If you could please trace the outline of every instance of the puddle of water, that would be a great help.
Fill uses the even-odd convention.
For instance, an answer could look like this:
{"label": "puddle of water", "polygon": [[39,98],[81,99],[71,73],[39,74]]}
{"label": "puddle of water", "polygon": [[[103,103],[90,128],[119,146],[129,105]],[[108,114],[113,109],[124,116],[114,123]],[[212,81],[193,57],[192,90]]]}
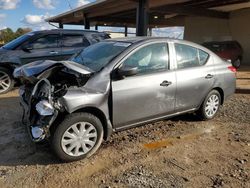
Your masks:
{"label": "puddle of water", "polygon": [[177,137],[173,137],[163,140],[149,143],[142,145],[147,149],[157,149],[157,148],[173,146],[173,145],[185,142],[190,141],[197,139],[202,136],[206,134],[207,134],[211,133],[214,128],[212,125],[211,127],[207,128],[203,128],[197,131],[196,132],[196,133],[184,135],[184,136]]}

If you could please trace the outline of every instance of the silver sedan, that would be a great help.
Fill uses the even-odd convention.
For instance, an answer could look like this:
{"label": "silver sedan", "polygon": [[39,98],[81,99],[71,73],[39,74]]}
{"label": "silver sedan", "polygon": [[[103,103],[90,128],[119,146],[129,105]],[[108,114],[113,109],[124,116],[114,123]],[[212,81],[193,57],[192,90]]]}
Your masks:
{"label": "silver sedan", "polygon": [[163,38],[144,38],[133,38],[111,39],[92,45],[73,57],[70,61],[48,61],[31,63],[15,70],[15,76],[27,84],[20,89],[24,111],[24,121],[28,126],[32,140],[38,142],[46,139],[51,140],[52,147],[59,158],[65,161],[79,160],[91,156],[99,147],[103,139],[107,139],[111,133],[154,121],[171,117],[185,113],[196,112],[202,120],[213,119],[226,99],[235,92],[236,81],[235,76],[235,68],[209,50],[199,45],[186,41]]}

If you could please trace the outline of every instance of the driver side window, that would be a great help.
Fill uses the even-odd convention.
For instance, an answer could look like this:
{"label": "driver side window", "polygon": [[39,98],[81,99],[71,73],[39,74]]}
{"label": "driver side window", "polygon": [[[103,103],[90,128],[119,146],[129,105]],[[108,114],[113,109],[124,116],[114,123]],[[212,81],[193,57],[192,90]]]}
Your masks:
{"label": "driver side window", "polygon": [[155,43],[157,44],[152,44],[141,48],[134,53],[130,56],[123,62],[123,66],[126,67],[137,67],[138,69],[138,73],[140,74],[151,73],[160,71],[167,70],[169,66],[169,58],[168,45],[165,43]]}
{"label": "driver side window", "polygon": [[52,35],[47,35],[37,39],[37,40],[34,41],[29,44],[32,49],[42,49],[53,48],[57,48],[58,46],[59,36],[55,34],[50,34]]}

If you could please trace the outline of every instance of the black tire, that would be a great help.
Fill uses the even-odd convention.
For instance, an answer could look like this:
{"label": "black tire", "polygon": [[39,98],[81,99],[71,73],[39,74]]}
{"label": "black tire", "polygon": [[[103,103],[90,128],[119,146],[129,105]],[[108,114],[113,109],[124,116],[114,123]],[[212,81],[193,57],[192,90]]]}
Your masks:
{"label": "black tire", "polygon": [[[220,93],[216,90],[212,90],[207,96],[203,102],[199,110],[198,109],[198,113],[197,113],[199,117],[203,120],[209,120],[214,118],[217,114],[220,109],[221,103],[221,97]],[[215,114],[209,116],[207,112],[206,113],[206,109],[207,103],[211,96],[213,96],[214,95],[218,97],[218,107],[215,113]]]}
{"label": "black tire", "polygon": [[240,57],[236,59],[232,64],[236,69],[239,69],[241,65],[241,58]]}
{"label": "black tire", "polygon": [[14,79],[12,75],[12,73],[9,69],[2,67],[0,67],[0,77],[2,72],[3,73],[4,73],[8,75],[9,79],[9,87],[5,90],[1,90],[3,89],[0,85],[0,94],[4,94],[8,92],[13,89],[15,83]]}
{"label": "black tire", "polygon": [[[55,153],[62,161],[66,162],[70,162],[79,160],[90,157],[92,155],[97,151],[101,144],[103,139],[103,135],[104,133],[102,124],[100,120],[95,116],[89,113],[72,113],[74,114],[67,115],[65,119],[58,126],[55,130],[54,134],[52,137],[51,144],[52,148]],[[97,138],[95,144],[91,150],[87,153],[79,156],[72,156],[64,152],[63,147],[62,149],[61,141],[65,132],[73,125],[78,123],[80,122],[86,122],[91,124],[95,127],[97,134]]]}

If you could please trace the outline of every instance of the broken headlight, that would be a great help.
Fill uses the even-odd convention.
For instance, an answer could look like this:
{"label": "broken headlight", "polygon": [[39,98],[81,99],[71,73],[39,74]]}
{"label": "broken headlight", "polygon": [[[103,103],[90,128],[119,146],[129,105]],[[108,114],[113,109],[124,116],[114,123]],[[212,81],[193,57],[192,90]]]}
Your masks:
{"label": "broken headlight", "polygon": [[40,102],[36,104],[36,109],[38,113],[42,116],[50,116],[54,114],[54,108],[48,101],[44,100],[40,101]]}

